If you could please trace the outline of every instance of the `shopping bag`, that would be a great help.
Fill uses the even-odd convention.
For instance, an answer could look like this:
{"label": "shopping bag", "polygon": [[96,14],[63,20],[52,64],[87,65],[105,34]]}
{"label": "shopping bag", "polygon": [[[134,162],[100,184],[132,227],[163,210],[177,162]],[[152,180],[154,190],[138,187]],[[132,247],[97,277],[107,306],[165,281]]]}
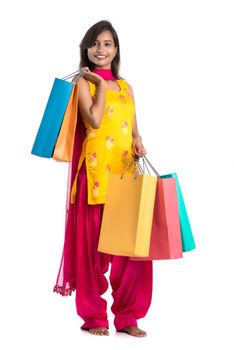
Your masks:
{"label": "shopping bag", "polygon": [[[130,258],[134,260],[149,260],[172,259],[183,258],[180,226],[177,197],[176,186],[176,180],[173,178],[168,178],[164,179],[159,175],[157,180],[157,184],[153,216],[151,232],[151,237],[149,255],[143,258]],[[154,169],[152,165],[144,155],[144,158],[148,163],[150,167]]]}
{"label": "shopping bag", "polygon": [[98,251],[114,255],[127,256],[147,256],[149,253],[149,248],[153,213],[157,179],[154,175],[138,174],[134,173],[129,175],[113,174],[109,174],[109,182],[103,215],[98,247]]}
{"label": "shopping bag", "polygon": [[[73,91],[76,83],[65,81],[67,79],[77,75],[77,79],[85,73],[77,71],[62,79],[55,78],[44,113],[42,119],[41,123],[36,136],[31,153],[38,156],[48,158],[52,158],[54,150],[59,134],[63,122],[64,118],[69,102],[71,96],[77,96],[77,92]],[[55,159],[59,158],[58,154],[61,149],[59,146],[62,142],[59,139],[58,149],[55,155]],[[72,107],[75,105],[71,103]]]}
{"label": "shopping bag", "polygon": [[72,159],[74,141],[76,125],[77,121],[78,105],[78,85],[74,84],[65,114],[55,147],[54,148],[52,158],[58,161],[66,161],[70,162]]}
{"label": "shopping bag", "polygon": [[176,182],[176,186],[178,203],[179,214],[181,231],[182,243],[182,248],[183,252],[190,251],[196,248],[194,239],[190,223],[185,205],[182,193],[177,174],[176,173],[172,173],[170,174],[162,175],[161,178],[164,179],[174,178]]}

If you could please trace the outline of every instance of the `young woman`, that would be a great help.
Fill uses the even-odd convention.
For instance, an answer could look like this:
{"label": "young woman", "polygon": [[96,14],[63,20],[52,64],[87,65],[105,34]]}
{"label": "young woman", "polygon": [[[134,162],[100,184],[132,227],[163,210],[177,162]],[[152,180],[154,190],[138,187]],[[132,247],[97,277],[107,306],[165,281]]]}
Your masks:
{"label": "young woman", "polygon": [[109,326],[106,309],[108,303],[100,296],[108,289],[108,282],[104,275],[111,264],[110,281],[112,289],[113,303],[111,309],[115,316],[114,323],[116,330],[130,335],[139,337],[146,336],[146,332],[138,328],[137,320],[145,316],[150,306],[152,294],[152,261],[134,261],[126,257],[108,255],[97,251],[98,242],[105,199],[108,183],[108,174],[113,173],[121,173],[133,156],[140,156],[146,153],[137,126],[133,93],[131,86],[119,76],[120,53],[119,40],[116,32],[109,21],[100,21],[92,26],[85,35],[80,45],[80,68],[86,74],[78,81],[79,89],[79,106],[78,121],[72,163],[70,167],[65,239],[62,259],[56,284],[53,290],[63,295],[69,295],[76,289],[76,307],[78,315],[83,319],[84,323],[81,328],[97,335],[109,335],[108,330]]}

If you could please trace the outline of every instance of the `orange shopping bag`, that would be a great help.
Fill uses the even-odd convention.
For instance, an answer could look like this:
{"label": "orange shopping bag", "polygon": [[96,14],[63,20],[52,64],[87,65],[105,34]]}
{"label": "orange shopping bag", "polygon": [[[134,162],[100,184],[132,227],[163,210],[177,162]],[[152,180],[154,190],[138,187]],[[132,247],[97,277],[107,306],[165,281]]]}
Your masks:
{"label": "orange shopping bag", "polygon": [[78,106],[78,85],[74,84],[70,99],[64,116],[62,124],[54,149],[53,153],[52,158],[59,161],[66,161],[70,162],[72,159],[73,148],[74,142],[75,132],[77,120]]}
{"label": "orange shopping bag", "polygon": [[136,174],[136,170],[133,174],[128,175],[114,174],[110,174],[106,200],[103,215],[98,247],[98,251],[114,255],[127,256],[138,256],[140,257],[149,255],[149,250],[153,212],[157,179],[155,176],[143,174]]}

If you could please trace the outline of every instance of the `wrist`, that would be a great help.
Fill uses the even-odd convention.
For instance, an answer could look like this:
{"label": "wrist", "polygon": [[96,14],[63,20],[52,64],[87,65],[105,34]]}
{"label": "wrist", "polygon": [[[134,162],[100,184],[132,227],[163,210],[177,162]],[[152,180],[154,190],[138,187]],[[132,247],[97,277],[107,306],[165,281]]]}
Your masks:
{"label": "wrist", "polygon": [[106,83],[104,79],[100,79],[97,83],[96,85],[98,86],[102,86],[105,87],[106,85]]}
{"label": "wrist", "polygon": [[138,140],[142,142],[142,139],[140,135],[135,135],[137,136],[133,136],[133,141],[138,141]]}

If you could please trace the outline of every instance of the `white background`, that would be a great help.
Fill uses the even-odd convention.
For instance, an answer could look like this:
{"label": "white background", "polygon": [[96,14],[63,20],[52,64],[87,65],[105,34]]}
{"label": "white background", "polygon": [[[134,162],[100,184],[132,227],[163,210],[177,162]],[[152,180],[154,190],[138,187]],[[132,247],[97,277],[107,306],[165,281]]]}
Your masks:
{"label": "white background", "polygon": [[[234,48],[233,44],[234,22],[233,1],[184,0],[146,1],[59,1],[30,1],[22,0],[2,2],[0,10],[1,58],[0,72],[1,126],[0,131],[1,153],[1,242],[0,246],[1,288],[0,308],[2,349],[77,349],[82,347],[100,349],[118,349],[122,346],[132,346],[136,349],[196,349],[218,347],[226,350],[234,348],[231,332],[233,328],[233,237],[234,197],[233,175],[234,171],[232,118],[234,110],[233,98],[234,88]],[[132,85],[135,95],[138,124],[149,158],[161,174],[177,171],[198,249],[184,255],[184,260],[154,262],[154,293],[150,310],[145,318],[139,321],[139,326],[148,331],[148,338],[138,339],[122,334],[116,334],[113,325],[113,315],[109,312],[110,336],[98,338],[80,331],[82,321],[76,314],[74,296],[64,298],[52,292],[59,266],[63,246],[66,188],[68,165],[32,156],[30,152],[42,117],[54,78],[63,76],[75,70],[79,62],[79,44],[89,26],[103,19],[110,20],[118,32],[121,50],[121,74]],[[112,301],[110,289],[105,295],[109,308]]]}

